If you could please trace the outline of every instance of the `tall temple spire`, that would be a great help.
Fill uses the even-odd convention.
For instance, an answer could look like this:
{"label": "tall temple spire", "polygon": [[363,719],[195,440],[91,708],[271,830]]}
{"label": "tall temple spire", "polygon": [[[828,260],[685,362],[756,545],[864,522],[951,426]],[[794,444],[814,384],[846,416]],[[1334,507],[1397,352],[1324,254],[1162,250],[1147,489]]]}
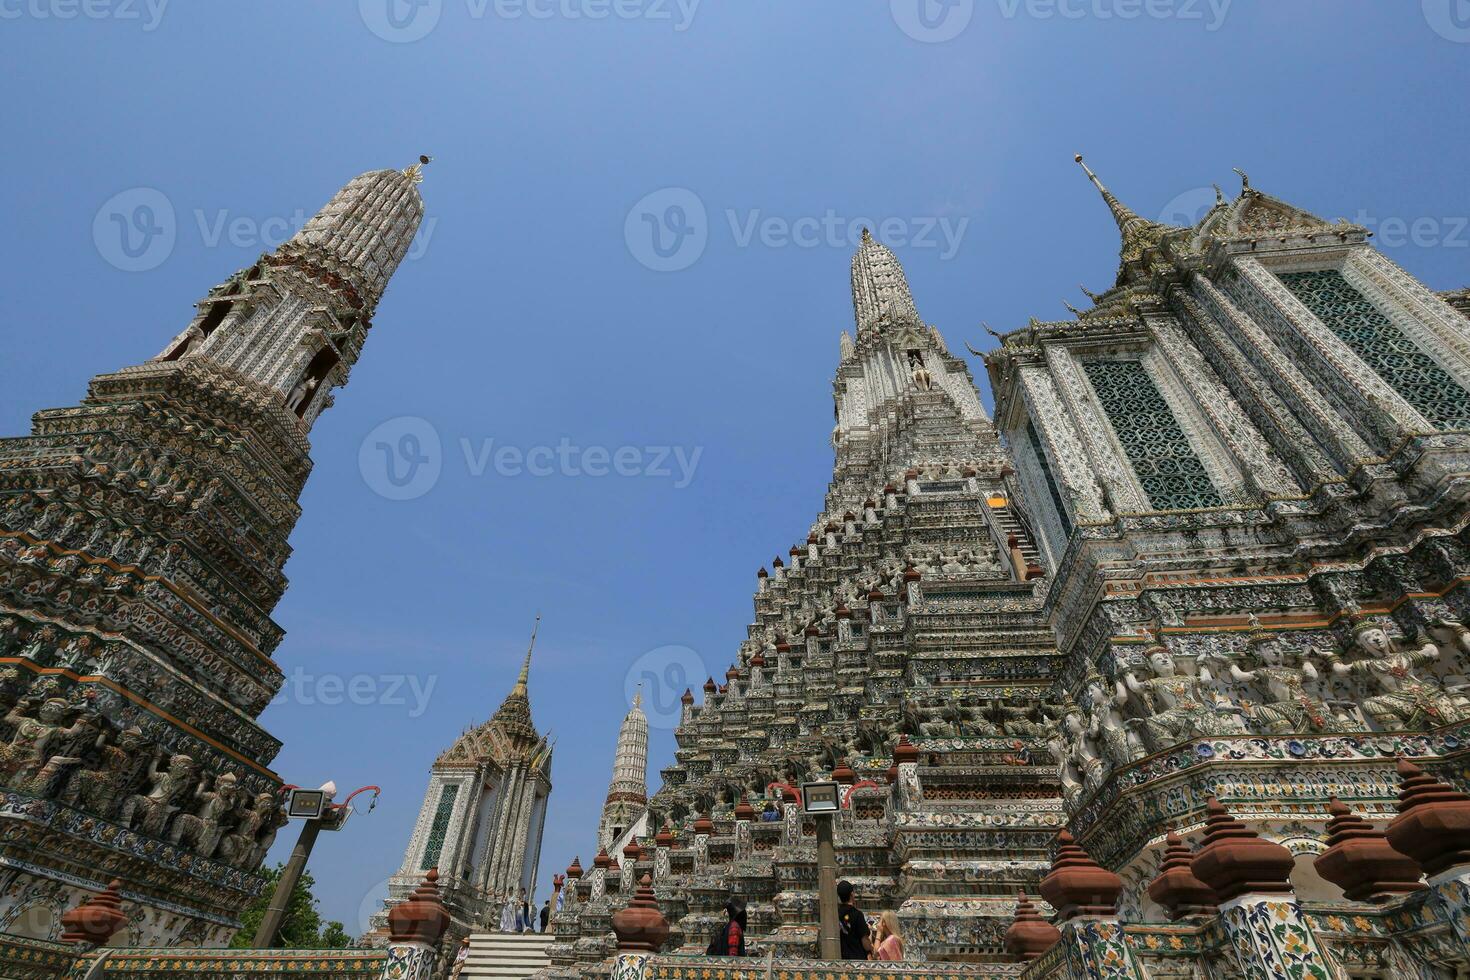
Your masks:
{"label": "tall temple spire", "polygon": [[645,813],[647,802],[647,769],[649,725],[641,706],[642,700],[640,685],[620,729],[614,760],[613,771],[599,831],[599,845],[612,847],[628,828]]}
{"label": "tall temple spire", "polygon": [[1108,207],[1119,229],[1122,240],[1122,256],[1125,263],[1139,256],[1146,248],[1156,244],[1168,226],[1142,218],[1118,199],[1103,183],[1094,171],[1086,163],[1082,154],[1077,154],[1074,159],[1097,189]]}
{"label": "tall temple spire", "polygon": [[855,320],[859,337],[870,331],[903,325],[922,325],[901,264],[892,251],[872,237],[865,227],[860,245],[852,260],[851,279]]}
{"label": "tall temple spire", "polygon": [[500,723],[510,734],[533,738],[535,734],[530,707],[528,685],[530,665],[539,628],[540,614],[535,620],[529,645],[517,680],[492,719],[492,724]]}
{"label": "tall temple spire", "polygon": [[361,352],[375,310],[391,276],[407,254],[425,211],[418,187],[425,157],[405,170],[372,170],[351,180],[290,239],[210,292],[185,330],[171,341],[154,362],[200,362],[223,371],[267,401],[273,399],[308,428],[331,400],[330,389],[343,385]]}

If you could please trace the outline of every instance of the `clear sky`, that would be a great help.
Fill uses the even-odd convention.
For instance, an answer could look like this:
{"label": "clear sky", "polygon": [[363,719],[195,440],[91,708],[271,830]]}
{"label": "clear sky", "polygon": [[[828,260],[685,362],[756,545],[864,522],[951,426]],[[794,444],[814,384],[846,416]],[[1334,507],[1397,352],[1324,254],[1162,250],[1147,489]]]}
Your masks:
{"label": "clear sky", "polygon": [[[1191,217],[1244,167],[1256,186],[1323,215],[1370,223],[1389,255],[1439,290],[1470,284],[1465,93],[1470,90],[1470,5],[1463,0],[428,0],[0,0],[3,231],[0,235],[0,433],[24,433],[33,410],[77,403],[90,376],[150,358],[184,325],[204,292],[278,242],[354,174],[435,155],[422,188],[429,215],[418,247],[389,287],[361,362],[312,435],[315,462],[277,619],[289,633],[278,654],[288,688],[262,720],[285,744],[275,767],[291,783],[382,784],[381,806],[319,843],[312,867],[326,914],[359,931],[400,861],[434,756],[468,725],[489,717],[512,684],[535,613],[544,617],[530,688],[537,723],[558,737],[542,882],[578,853],[586,865],[632,676],[652,674],[652,782],[673,751],[666,719],[687,674],[724,673],[749,622],[756,569],[806,536],[830,474],[831,379],[841,330],[851,325],[848,259],[865,220],[901,254],[922,313],[959,349],[990,344],[979,323],[1010,330],[1112,283],[1117,232],[1071,158],[1081,150],[1117,194],[1145,216]],[[395,488],[374,448],[410,434],[437,462],[438,478]],[[167,234],[124,248],[111,214],[134,214],[146,202]]]}

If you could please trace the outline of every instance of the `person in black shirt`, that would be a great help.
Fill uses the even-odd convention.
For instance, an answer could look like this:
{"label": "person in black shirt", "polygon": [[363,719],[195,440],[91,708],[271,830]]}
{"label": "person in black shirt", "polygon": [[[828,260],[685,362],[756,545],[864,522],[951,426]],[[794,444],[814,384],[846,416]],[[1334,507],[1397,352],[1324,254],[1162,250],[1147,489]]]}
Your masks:
{"label": "person in black shirt", "polygon": [[850,902],[854,888],[848,880],[842,880],[837,883],[837,894],[839,899],[838,918],[841,956],[843,960],[867,960],[869,955],[868,944],[869,928],[863,912]]}
{"label": "person in black shirt", "polygon": [[547,899],[539,913],[540,933],[546,933],[551,913],[551,904],[550,899]]}

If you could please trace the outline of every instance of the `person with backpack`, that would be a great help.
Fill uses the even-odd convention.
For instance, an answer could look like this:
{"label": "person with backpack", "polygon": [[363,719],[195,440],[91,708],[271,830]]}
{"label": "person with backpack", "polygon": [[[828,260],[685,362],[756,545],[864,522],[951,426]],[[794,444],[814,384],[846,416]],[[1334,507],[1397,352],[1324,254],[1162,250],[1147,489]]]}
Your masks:
{"label": "person with backpack", "polygon": [[839,937],[841,956],[842,960],[867,960],[871,949],[871,943],[868,924],[863,912],[851,902],[854,889],[852,884],[844,879],[837,883]]}
{"label": "person with backpack", "polygon": [[713,937],[706,951],[707,956],[746,956],[746,947],[744,935],[747,921],[746,905],[743,899],[732,896],[725,906],[727,920]]}

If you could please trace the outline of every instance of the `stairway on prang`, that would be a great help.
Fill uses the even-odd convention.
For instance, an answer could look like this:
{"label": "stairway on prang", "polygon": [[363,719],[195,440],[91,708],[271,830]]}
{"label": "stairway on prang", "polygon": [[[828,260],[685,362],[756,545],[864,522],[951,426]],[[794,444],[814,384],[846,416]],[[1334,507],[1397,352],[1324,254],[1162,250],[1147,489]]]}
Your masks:
{"label": "stairway on prang", "polygon": [[524,980],[536,972],[550,965],[546,947],[555,937],[549,933],[510,933],[488,932],[471,934],[468,958],[460,975],[460,980],[475,980],[479,978],[492,978],[496,980]]}

